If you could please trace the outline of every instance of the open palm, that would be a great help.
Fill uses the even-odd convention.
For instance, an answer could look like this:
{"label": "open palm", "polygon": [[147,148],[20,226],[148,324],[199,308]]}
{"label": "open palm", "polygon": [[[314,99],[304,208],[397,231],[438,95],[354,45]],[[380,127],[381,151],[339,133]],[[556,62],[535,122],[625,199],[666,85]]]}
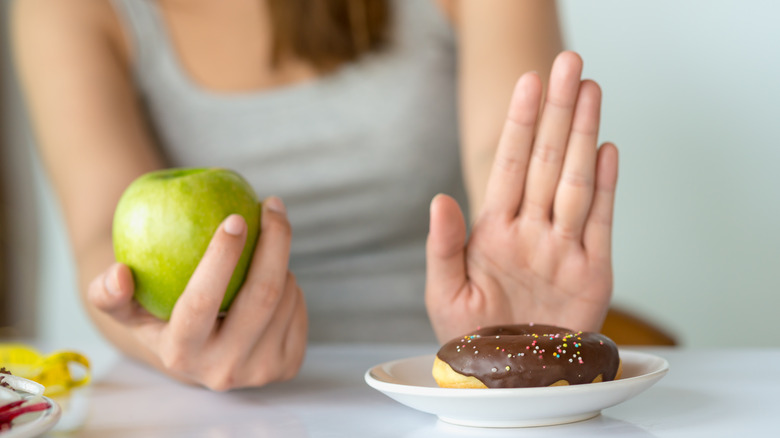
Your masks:
{"label": "open palm", "polygon": [[536,73],[527,73],[520,78],[515,89],[488,183],[485,203],[474,224],[468,241],[463,215],[457,203],[449,196],[439,195],[432,201],[430,232],[427,245],[427,272],[426,303],[433,326],[440,341],[446,341],[481,326],[497,324],[533,322],[559,325],[578,330],[598,330],[603,322],[612,292],[611,236],[614,197],[617,177],[617,149],[610,142],[598,147],[598,135],[601,92],[595,81],[581,80],[582,60],[574,52],[562,52],[554,62],[544,108],[539,118],[542,84]]}

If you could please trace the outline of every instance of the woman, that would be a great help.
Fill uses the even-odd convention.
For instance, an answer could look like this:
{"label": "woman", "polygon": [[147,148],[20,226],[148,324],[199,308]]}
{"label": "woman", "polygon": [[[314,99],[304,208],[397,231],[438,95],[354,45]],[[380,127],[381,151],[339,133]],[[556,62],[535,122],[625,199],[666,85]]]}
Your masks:
{"label": "woman", "polygon": [[[481,324],[535,320],[595,331],[601,325],[611,293],[610,234],[618,159],[613,145],[597,146],[600,89],[593,81],[580,81],[581,59],[566,51],[555,60],[542,117],[537,121],[542,92],[539,73],[545,78],[561,46],[554,3],[402,0],[262,1],[163,0],[67,1],[18,0],[13,16],[17,61],[41,153],[61,201],[77,262],[85,306],[101,332],[122,350],[176,378],[218,390],[260,385],[293,377],[302,364],[309,324],[311,341],[376,340],[447,340]],[[246,282],[225,318],[216,318],[221,295],[245,240],[246,225],[239,216],[226,217],[168,322],[155,320],[132,301],[133,281],[128,267],[114,263],[111,240],[112,212],[121,193],[134,178],[155,168],[221,166],[239,170],[264,197],[262,231]],[[459,203],[474,217],[470,238]]]}

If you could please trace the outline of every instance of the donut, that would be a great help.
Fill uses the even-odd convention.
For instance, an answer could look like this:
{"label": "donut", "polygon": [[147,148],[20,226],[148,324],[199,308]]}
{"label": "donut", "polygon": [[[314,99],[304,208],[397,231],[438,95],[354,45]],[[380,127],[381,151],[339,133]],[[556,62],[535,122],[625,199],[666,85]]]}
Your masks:
{"label": "donut", "polygon": [[617,346],[612,340],[602,334],[589,332],[578,332],[550,325],[519,324],[485,327],[444,344],[437,353],[433,365],[433,376],[439,386],[447,388],[514,388],[571,385],[608,381],[618,379],[622,370]]}

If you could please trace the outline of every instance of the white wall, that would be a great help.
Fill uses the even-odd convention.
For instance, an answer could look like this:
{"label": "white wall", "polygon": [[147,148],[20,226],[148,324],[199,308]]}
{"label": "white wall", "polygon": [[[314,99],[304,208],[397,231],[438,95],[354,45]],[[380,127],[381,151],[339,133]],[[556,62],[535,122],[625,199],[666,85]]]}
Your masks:
{"label": "white wall", "polygon": [[[780,1],[705,0],[634,2],[615,0],[562,0],[560,6],[568,46],[584,55],[586,76],[599,80],[604,90],[603,139],[616,142],[622,152],[614,244],[616,288],[615,303],[641,313],[676,332],[685,344],[695,346],[780,346],[780,338],[771,335],[780,302],[780,232],[775,225],[780,214],[780,172],[775,172],[780,155],[780,133],[774,122],[780,115],[780,25]],[[97,339],[76,300],[75,283],[60,214],[41,171],[36,166],[30,183],[12,183],[18,200],[34,196],[35,203],[21,201],[16,223],[28,223],[37,210],[37,220],[19,236],[20,254],[28,254],[38,233],[37,255],[25,255],[25,266],[36,263],[40,271],[22,287],[35,289],[39,297],[37,327],[40,334],[66,349],[77,341]],[[16,140],[12,159],[25,163],[25,145]],[[3,155],[3,170],[15,166]]]}
{"label": "white wall", "polygon": [[723,0],[675,1],[566,0],[560,3],[568,44],[584,56],[586,75],[602,82],[604,93],[602,138],[617,142],[621,152],[614,249],[616,281],[615,302],[641,311],[676,331],[688,345],[780,345],[780,338],[771,335],[780,305],[780,194],[780,131],[776,128],[780,110],[780,2]]}

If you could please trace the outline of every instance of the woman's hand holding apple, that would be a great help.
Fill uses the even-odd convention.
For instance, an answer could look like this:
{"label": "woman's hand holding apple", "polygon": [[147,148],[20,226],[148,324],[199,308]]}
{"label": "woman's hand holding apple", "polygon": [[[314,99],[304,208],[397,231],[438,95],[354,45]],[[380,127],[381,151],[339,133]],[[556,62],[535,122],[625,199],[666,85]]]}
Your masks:
{"label": "woman's hand holding apple", "polygon": [[617,174],[617,149],[610,143],[597,145],[601,92],[596,82],[580,80],[583,61],[573,52],[563,52],[555,61],[541,119],[537,120],[543,87],[536,73],[525,74],[517,83],[488,183],[485,204],[472,229],[471,237],[466,242],[466,228],[460,208],[452,198],[440,194],[432,201],[430,232],[427,245],[427,270],[426,302],[430,318],[440,341],[445,341],[481,326],[506,323],[533,322],[552,324],[583,330],[600,330],[612,293],[611,230]]}
{"label": "woman's hand holding apple", "polygon": [[261,232],[247,276],[236,298],[224,317],[219,317],[219,311],[226,288],[244,246],[248,228],[242,216],[232,215],[225,219],[214,235],[204,255],[173,310],[170,320],[166,322],[152,316],[132,298],[134,289],[133,278],[129,268],[121,263],[115,263],[89,285],[88,298],[93,305],[127,328],[152,354],[156,366],[175,378],[199,384],[220,391],[243,387],[260,386],[275,381],[286,380],[297,374],[304,357],[307,333],[307,316],[303,295],[288,267],[291,233],[284,206],[278,198],[272,197],[263,202]]}

